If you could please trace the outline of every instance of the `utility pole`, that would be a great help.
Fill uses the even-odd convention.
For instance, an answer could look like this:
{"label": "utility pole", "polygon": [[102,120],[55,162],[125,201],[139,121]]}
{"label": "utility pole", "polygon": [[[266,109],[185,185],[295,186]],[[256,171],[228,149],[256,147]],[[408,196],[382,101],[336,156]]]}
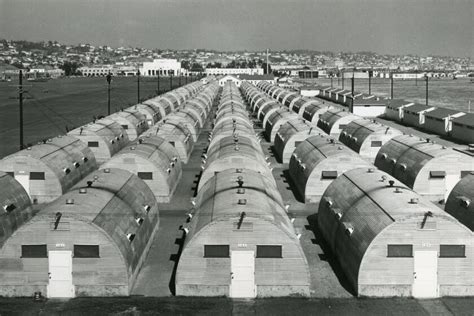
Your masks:
{"label": "utility pole", "polygon": [[22,80],[23,74],[21,69],[19,72],[19,105],[20,125],[20,149],[21,151],[24,147],[24,143],[23,126],[23,87]]}
{"label": "utility pole", "polygon": [[393,73],[390,72],[391,89],[391,98],[393,101]]}
{"label": "utility pole", "polygon": [[355,82],[354,74],[351,79],[351,93],[353,97],[354,95],[354,80]]}
{"label": "utility pole", "polygon": [[426,102],[426,106],[428,106],[428,75],[425,75],[426,87],[426,97],[425,95]]}
{"label": "utility pole", "polygon": [[178,87],[181,87],[181,74],[180,72],[178,79]]}
{"label": "utility pole", "polygon": [[188,73],[185,77],[185,83],[187,86],[188,80]]}
{"label": "utility pole", "polygon": [[140,103],[140,72],[141,71],[137,70],[137,103]]}
{"label": "utility pole", "polygon": [[269,70],[268,57],[268,50],[267,48],[266,57],[266,74],[269,74]]}
{"label": "utility pole", "polygon": [[157,72],[157,95],[161,94],[160,93],[160,75],[158,70]]}
{"label": "utility pole", "polygon": [[370,96],[371,92],[371,80],[373,73],[371,69],[369,72],[369,82],[368,80],[369,85],[368,90],[369,88],[368,93]]}
{"label": "utility pole", "polygon": [[109,72],[106,77],[107,82],[108,86],[108,103],[107,101],[108,108],[107,106],[108,111],[107,112],[109,116],[111,114],[110,103],[110,96],[111,86],[111,82],[112,76],[110,72]]}
{"label": "utility pole", "polygon": [[344,71],[342,71],[342,89],[344,89]]}
{"label": "utility pole", "polygon": [[331,88],[333,88],[333,78],[332,74],[330,78],[331,80]]}
{"label": "utility pole", "polygon": [[169,73],[170,85],[170,90],[169,91],[173,90],[172,89],[172,75],[173,74]]}

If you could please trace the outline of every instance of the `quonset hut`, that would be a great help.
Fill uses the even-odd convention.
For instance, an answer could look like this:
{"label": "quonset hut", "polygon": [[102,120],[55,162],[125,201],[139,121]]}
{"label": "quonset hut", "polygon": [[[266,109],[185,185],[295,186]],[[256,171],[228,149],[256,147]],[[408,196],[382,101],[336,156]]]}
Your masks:
{"label": "quonset hut", "polygon": [[276,155],[281,162],[285,163],[289,163],[292,154],[297,146],[302,142],[313,135],[317,135],[324,134],[324,132],[318,128],[317,128],[315,124],[308,123],[306,120],[299,118],[301,119],[291,120],[282,125],[279,129],[276,135],[274,142],[274,146]]}
{"label": "quonset hut", "polygon": [[87,145],[94,155],[98,165],[102,164],[123,148],[129,143],[128,135],[121,125],[114,121],[107,119],[103,119],[92,123],[84,125],[69,132],[68,135],[77,138]]}
{"label": "quonset hut", "polygon": [[364,167],[368,168],[372,166],[358,155],[332,138],[326,135],[321,135],[309,137],[298,145],[291,156],[289,164],[289,174],[298,192],[305,202],[310,203],[314,203],[319,202],[321,197],[328,186],[341,174],[352,169]]}
{"label": "quonset hut", "polygon": [[169,122],[166,120],[164,120],[158,124],[157,124],[144,133],[143,136],[157,136],[167,140],[175,148],[178,153],[180,159],[183,163],[187,163],[191,154],[194,144],[191,132],[183,123],[177,122]]}
{"label": "quonset hut", "polygon": [[309,296],[309,271],[307,261],[291,222],[286,213],[279,193],[274,183],[257,172],[244,169],[228,169],[214,175],[200,190],[196,199],[195,211],[190,223],[185,225],[186,237],[176,273],[176,294],[188,296],[204,296],[257,297],[298,295]]}
{"label": "quonset hut", "polygon": [[392,127],[383,125],[367,119],[359,119],[351,122],[343,129],[338,140],[356,152],[369,162],[373,163],[378,152],[384,144],[394,137],[402,135],[404,134],[402,132]]}
{"label": "quonset hut", "polygon": [[325,192],[319,205],[318,216],[318,225],[322,235],[341,267],[350,285],[358,296],[412,296],[418,298],[424,298],[444,296],[465,296],[474,294],[474,252],[471,232],[454,218],[398,181],[393,179],[386,173],[372,169],[361,168],[348,171],[332,182]]}
{"label": "quonset hut", "polygon": [[464,175],[474,170],[474,159],[470,156],[438,144],[416,137],[408,135],[402,135],[393,138],[380,148],[375,160],[375,166],[381,170],[385,171],[405,184],[421,195],[426,197],[431,201],[438,202],[447,198],[452,189],[462,177]]}
{"label": "quonset hut", "polygon": [[358,116],[346,111],[339,109],[334,109],[332,110],[328,110],[321,115],[317,123],[317,126],[329,135],[335,138],[339,138],[341,132],[349,123],[353,121],[362,118]]}
{"label": "quonset hut", "polygon": [[148,135],[140,138],[138,142],[129,145],[112,158],[101,167],[102,169],[109,168],[114,168],[126,170],[136,175],[145,182],[153,193],[158,202],[164,203],[168,203],[175,191],[182,174],[182,168],[178,153],[174,147],[166,140],[160,137]]}
{"label": "quonset hut", "polygon": [[50,202],[62,195],[89,173],[98,168],[94,155],[87,145],[77,138],[70,136],[58,136],[47,141],[20,151],[5,157],[0,162],[0,171],[6,172],[13,176],[23,187],[35,204]]}
{"label": "quonset hut", "polygon": [[472,172],[462,178],[456,185],[451,192],[447,200],[445,207],[445,211],[454,217],[468,228],[474,233],[474,173]]}
{"label": "quonset hut", "polygon": [[114,113],[104,118],[112,120],[116,122],[121,125],[123,129],[125,129],[131,142],[132,141],[136,140],[138,136],[148,129],[148,124],[145,115],[136,110],[125,110],[123,111]]}
{"label": "quonset hut", "polygon": [[281,107],[280,109],[267,116],[266,124],[264,125],[265,129],[265,135],[268,141],[274,143],[276,135],[281,126],[291,120],[299,119],[299,116],[295,113],[290,111],[285,107]]}
{"label": "quonset hut", "polygon": [[264,175],[269,175],[268,177],[272,179],[271,172],[265,159],[259,142],[251,138],[241,136],[237,137],[232,136],[228,136],[212,143],[207,152],[203,171],[199,183],[199,189],[217,172],[219,172],[229,168],[240,168],[244,166],[248,169],[257,171]]}
{"label": "quonset hut", "polygon": [[49,297],[106,296],[129,295],[134,282],[149,248],[159,221],[157,202],[147,185],[136,176],[126,171],[117,169],[104,169],[95,172],[82,181],[73,189],[43,209],[30,220],[22,225],[8,238],[0,249],[0,296],[32,296],[37,290]]}

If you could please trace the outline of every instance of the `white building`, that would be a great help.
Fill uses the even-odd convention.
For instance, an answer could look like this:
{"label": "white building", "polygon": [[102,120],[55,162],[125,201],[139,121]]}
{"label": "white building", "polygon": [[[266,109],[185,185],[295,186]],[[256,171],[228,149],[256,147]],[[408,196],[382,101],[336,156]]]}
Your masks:
{"label": "white building", "polygon": [[166,76],[171,75],[178,76],[187,75],[187,70],[181,67],[181,62],[175,59],[154,59],[153,62],[144,62],[142,67],[140,69],[140,74],[144,76],[154,76],[161,75]]}
{"label": "white building", "polygon": [[92,77],[101,76],[105,76],[110,73],[114,75],[115,75],[115,71],[114,70],[113,65],[96,65],[92,66],[86,66],[78,68],[78,71],[84,76]]}
{"label": "white building", "polygon": [[242,74],[253,75],[261,75],[265,74],[263,68],[206,68],[205,70],[205,74],[208,75],[238,75]]}

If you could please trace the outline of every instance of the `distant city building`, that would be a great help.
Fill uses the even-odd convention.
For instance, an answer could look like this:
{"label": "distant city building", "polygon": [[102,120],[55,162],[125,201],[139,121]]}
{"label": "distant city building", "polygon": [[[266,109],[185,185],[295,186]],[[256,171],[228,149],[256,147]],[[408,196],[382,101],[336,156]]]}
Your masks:
{"label": "distant city building", "polygon": [[78,68],[78,70],[83,76],[92,77],[101,76],[105,76],[110,73],[114,75],[116,74],[114,70],[113,65],[95,65],[93,66],[86,66]]}
{"label": "distant city building", "polygon": [[313,70],[309,69],[307,70],[299,70],[298,73],[298,77],[303,79],[312,78],[325,78],[327,77],[327,73],[326,70]]}
{"label": "distant city building", "polygon": [[161,75],[165,76],[172,75],[178,76],[187,74],[187,70],[181,67],[181,62],[175,59],[154,59],[153,62],[144,62],[140,70],[141,75],[146,76],[154,76]]}
{"label": "distant city building", "polygon": [[263,68],[206,68],[205,70],[205,74],[208,75],[237,75],[241,74],[256,75],[261,75],[265,74]]}
{"label": "distant city building", "polygon": [[241,80],[245,80],[253,84],[254,85],[256,85],[261,82],[264,81],[274,84],[276,84],[276,79],[274,75],[272,74],[251,75],[243,74],[244,75],[240,75],[237,77]]}
{"label": "distant city building", "polygon": [[231,75],[227,75],[219,79],[219,84],[222,88],[224,86],[226,82],[230,81],[236,84],[237,87],[240,87],[241,81],[243,80],[241,80],[235,76]]}

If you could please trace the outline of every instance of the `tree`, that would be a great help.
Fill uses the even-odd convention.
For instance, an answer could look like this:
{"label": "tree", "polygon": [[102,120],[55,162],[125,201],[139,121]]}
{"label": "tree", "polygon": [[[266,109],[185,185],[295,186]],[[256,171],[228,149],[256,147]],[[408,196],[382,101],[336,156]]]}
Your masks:
{"label": "tree", "polygon": [[267,64],[268,63],[264,62],[262,64],[263,71],[264,69],[264,74],[271,74],[272,72],[271,66],[272,65],[268,64],[268,73],[267,70]]}
{"label": "tree", "polygon": [[190,62],[191,61],[186,60],[182,60],[181,63],[181,68],[183,68],[189,70],[191,65]]}
{"label": "tree", "polygon": [[201,64],[194,62],[191,67],[191,71],[196,72],[200,72],[204,71],[204,70]]}
{"label": "tree", "polygon": [[74,62],[66,61],[60,68],[65,71],[65,75],[68,76],[77,74],[77,69],[78,69],[80,65],[78,63]]}

